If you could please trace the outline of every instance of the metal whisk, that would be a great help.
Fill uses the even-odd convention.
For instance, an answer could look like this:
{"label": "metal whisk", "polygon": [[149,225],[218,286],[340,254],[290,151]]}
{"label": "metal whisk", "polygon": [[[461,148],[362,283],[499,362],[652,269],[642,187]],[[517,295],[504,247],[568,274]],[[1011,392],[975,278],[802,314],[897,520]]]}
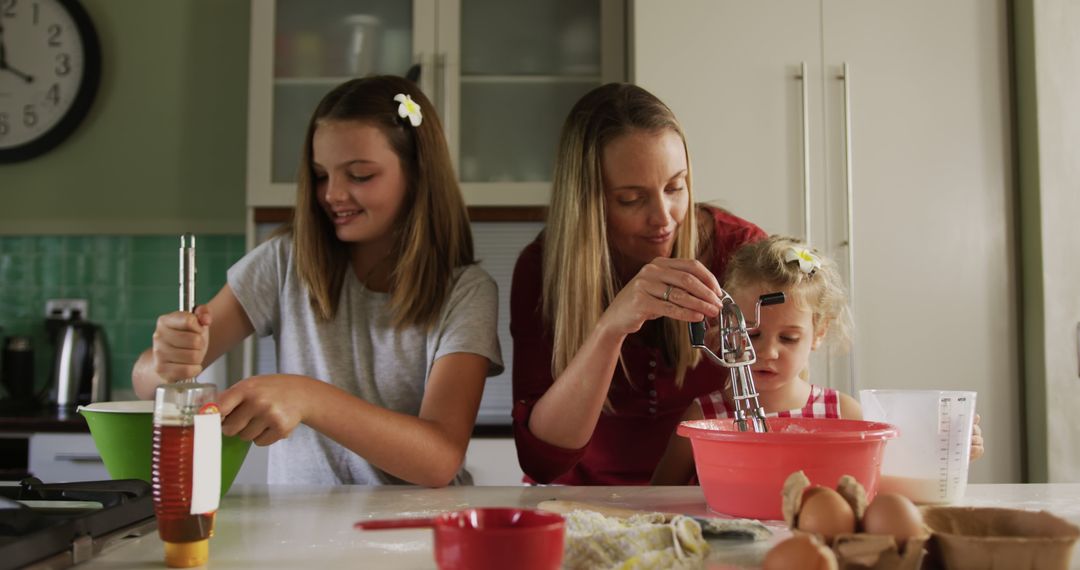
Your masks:
{"label": "metal whisk", "polygon": [[730,370],[733,400],[735,405],[734,422],[738,431],[768,432],[764,409],[760,405],[750,366],[756,362],[756,353],[749,337],[749,331],[758,328],[760,320],[760,307],[786,302],[784,293],[778,292],[760,296],[755,305],[754,320],[748,325],[742,311],[729,295],[724,295],[719,319],[720,333],[720,355],[715,354],[705,343],[706,321],[689,323],[691,346],[700,350],[713,362]]}

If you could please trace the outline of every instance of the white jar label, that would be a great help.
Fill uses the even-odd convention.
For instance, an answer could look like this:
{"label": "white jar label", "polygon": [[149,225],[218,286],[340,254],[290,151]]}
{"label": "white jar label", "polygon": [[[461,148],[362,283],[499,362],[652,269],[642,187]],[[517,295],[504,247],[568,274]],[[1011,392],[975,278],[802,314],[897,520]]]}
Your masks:
{"label": "white jar label", "polygon": [[222,443],[221,426],[221,416],[214,404],[208,404],[194,418],[194,427],[191,514],[204,514],[216,511],[219,505],[221,482],[221,447]]}

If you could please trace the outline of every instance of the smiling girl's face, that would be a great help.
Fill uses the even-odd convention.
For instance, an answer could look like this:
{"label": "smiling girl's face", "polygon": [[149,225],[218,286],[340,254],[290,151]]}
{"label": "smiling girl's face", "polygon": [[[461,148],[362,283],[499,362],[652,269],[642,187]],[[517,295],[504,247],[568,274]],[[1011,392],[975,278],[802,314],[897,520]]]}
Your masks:
{"label": "smiling girl's face", "polygon": [[675,132],[665,129],[655,132],[637,130],[629,132],[609,142],[602,150],[601,163],[605,201],[608,238],[614,254],[617,266],[623,275],[633,275],[644,265],[659,257],[671,257],[677,228],[685,220],[689,205],[689,193],[686,186],[688,167],[683,139]]}
{"label": "smiling girl's face", "polygon": [[382,247],[392,244],[394,226],[400,215],[406,194],[407,186],[400,159],[380,129],[368,123],[352,121],[323,121],[318,123],[312,139],[312,164],[317,200],[334,225],[337,238],[344,242]]}

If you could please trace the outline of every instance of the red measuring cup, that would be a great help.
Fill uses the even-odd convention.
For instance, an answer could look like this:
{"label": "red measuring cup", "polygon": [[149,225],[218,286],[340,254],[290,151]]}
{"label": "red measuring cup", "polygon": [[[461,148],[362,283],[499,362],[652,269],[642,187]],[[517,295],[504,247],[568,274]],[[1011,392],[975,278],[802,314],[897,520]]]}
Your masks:
{"label": "red measuring cup", "polygon": [[438,567],[443,570],[469,569],[474,570],[499,570],[510,568],[521,570],[554,570],[560,568],[563,552],[564,520],[560,515],[539,510],[511,508],[475,508],[445,513],[434,517],[363,521],[355,523],[354,528],[366,530],[379,530],[430,527],[434,529],[434,555]]}

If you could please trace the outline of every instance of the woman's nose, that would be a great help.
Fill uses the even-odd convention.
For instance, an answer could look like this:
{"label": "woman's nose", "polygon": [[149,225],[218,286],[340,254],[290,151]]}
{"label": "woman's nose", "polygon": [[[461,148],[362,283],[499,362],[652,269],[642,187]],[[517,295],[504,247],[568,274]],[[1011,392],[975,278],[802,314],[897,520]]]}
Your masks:
{"label": "woman's nose", "polygon": [[654,226],[661,227],[667,227],[669,224],[672,217],[670,213],[668,200],[662,199],[655,202],[649,213],[649,223]]}

